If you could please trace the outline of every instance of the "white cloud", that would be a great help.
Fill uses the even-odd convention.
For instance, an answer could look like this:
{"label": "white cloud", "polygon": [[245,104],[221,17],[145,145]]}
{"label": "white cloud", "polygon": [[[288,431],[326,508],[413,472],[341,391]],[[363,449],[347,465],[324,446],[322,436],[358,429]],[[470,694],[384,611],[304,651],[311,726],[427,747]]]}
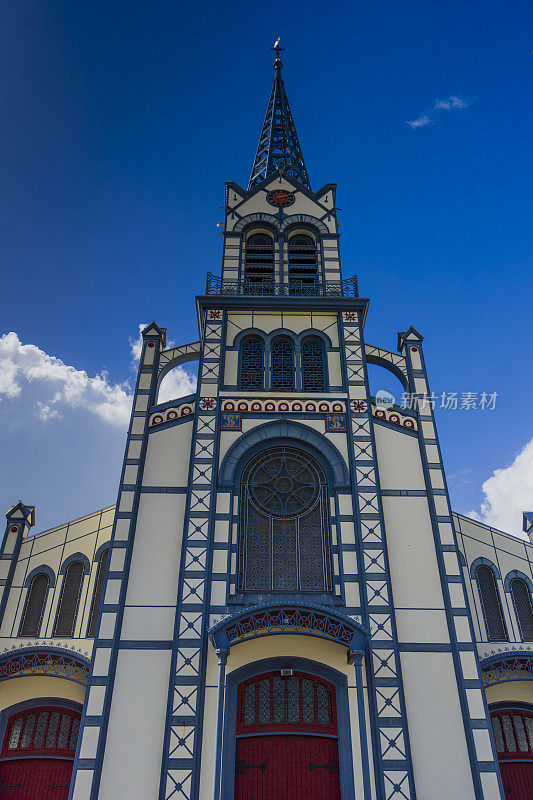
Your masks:
{"label": "white cloud", "polygon": [[427,126],[433,124],[433,120],[431,118],[428,114],[423,114],[414,120],[409,121],[408,120],[406,124],[410,127],[414,129]]}
{"label": "white cloud", "polygon": [[107,423],[123,427],[129,420],[132,396],[127,384],[111,384],[105,371],[90,378],[84,370],[79,370],[48,354],[35,345],[22,343],[15,332],[10,332],[0,337],[0,401],[12,401],[18,398],[26,400],[33,406],[36,417],[42,421],[60,418],[67,409],[80,409],[88,411]]}
{"label": "white cloud", "polygon": [[434,104],[434,110],[449,110],[462,109],[467,108],[470,104],[469,102],[456,96],[451,95],[447,100],[436,100]]}
{"label": "white cloud", "polygon": [[495,470],[490,478],[485,481],[482,486],[484,497],[479,512],[471,511],[468,515],[490,526],[519,535],[522,527],[522,512],[533,510],[533,438],[517,455],[509,466]]}

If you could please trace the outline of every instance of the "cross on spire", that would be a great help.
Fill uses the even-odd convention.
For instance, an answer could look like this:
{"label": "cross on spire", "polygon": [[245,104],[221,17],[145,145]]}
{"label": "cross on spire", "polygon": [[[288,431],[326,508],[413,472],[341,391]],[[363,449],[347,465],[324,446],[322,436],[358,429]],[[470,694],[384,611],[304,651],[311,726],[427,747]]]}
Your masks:
{"label": "cross on spire", "polygon": [[284,174],[294,179],[310,190],[310,183],[291,112],[283,80],[281,76],[282,64],[280,57],[280,51],[286,49],[279,47],[279,36],[272,49],[276,52],[276,58],[274,64],[275,74],[269,102],[248,186],[248,190],[253,188],[271,175]]}

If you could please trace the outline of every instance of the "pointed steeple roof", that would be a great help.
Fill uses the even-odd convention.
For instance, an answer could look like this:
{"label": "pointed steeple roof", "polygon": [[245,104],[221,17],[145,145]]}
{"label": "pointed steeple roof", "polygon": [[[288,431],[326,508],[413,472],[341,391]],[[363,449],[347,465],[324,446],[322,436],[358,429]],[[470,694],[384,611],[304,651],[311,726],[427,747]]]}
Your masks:
{"label": "pointed steeple roof", "polygon": [[279,54],[281,48],[275,46],[277,56],[274,63],[275,75],[271,94],[248,186],[249,191],[268,177],[282,173],[289,177],[294,179],[310,190],[310,183],[289,104],[283,80],[281,76],[282,64]]}

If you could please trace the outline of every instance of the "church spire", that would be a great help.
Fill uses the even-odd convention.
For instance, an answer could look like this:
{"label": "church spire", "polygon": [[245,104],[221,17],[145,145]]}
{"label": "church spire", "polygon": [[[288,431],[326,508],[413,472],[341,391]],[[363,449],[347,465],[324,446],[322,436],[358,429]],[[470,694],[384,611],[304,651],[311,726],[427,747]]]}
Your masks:
{"label": "church spire", "polygon": [[249,191],[268,177],[283,173],[287,176],[294,179],[310,190],[309,179],[291,112],[283,80],[281,76],[282,66],[280,55],[279,38],[272,49],[276,51],[276,59],[274,63],[275,75],[271,94],[248,186]]}

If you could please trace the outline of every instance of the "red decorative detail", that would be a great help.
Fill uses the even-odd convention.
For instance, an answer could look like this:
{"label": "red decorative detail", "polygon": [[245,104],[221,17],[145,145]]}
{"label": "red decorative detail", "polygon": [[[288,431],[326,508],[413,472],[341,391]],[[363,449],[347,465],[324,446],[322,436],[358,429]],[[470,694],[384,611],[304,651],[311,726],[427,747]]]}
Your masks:
{"label": "red decorative detail", "polygon": [[221,311],[215,310],[210,310],[209,313],[209,319],[213,320],[217,320],[221,318]]}
{"label": "red decorative detail", "polygon": [[307,412],[316,413],[317,410],[316,407],[315,403],[311,403],[313,402],[309,403],[306,403],[305,409]]}
{"label": "red decorative detail", "polygon": [[242,411],[247,412],[248,410],[248,403],[243,401],[238,403],[237,408],[238,411]]}
{"label": "red decorative detail", "polygon": [[251,411],[261,411],[262,409],[262,407],[260,403],[258,402],[253,402],[251,405]]}
{"label": "red decorative detail", "polygon": [[328,412],[329,410],[329,404],[325,403],[320,403],[319,406],[319,412]]}
{"label": "red decorative detail", "polygon": [[418,347],[414,346],[412,346],[411,349],[413,352],[417,352],[418,351]]}
{"label": "red decorative detail", "polygon": [[181,408],[181,412],[180,416],[191,414],[193,411],[192,407],[187,405],[185,405]]}
{"label": "red decorative detail", "polygon": [[167,421],[170,420],[174,419],[178,417],[178,414],[176,410],[170,410],[169,412],[168,410],[166,417]]}
{"label": "red decorative detail", "polygon": [[[279,670],[249,679],[238,687],[235,800],[270,800],[274,798],[340,800],[335,688],[330,683],[316,677],[295,671],[292,675],[282,678]],[[252,698],[256,701],[251,707]]]}
{"label": "red decorative detail", "polygon": [[391,423],[400,424],[400,418],[398,414],[394,413],[389,415],[388,420]]}
{"label": "red decorative detail", "polygon": [[278,411],[282,412],[287,411],[289,410],[289,406],[288,403],[284,402],[280,402],[278,406]]}
{"label": "red decorative detail", "polygon": [[18,532],[18,527],[13,525],[13,526],[10,527],[10,532],[14,533]]}
{"label": "red decorative detail", "polygon": [[303,409],[303,407],[301,403],[300,402],[296,402],[292,404],[291,410],[297,412],[301,412]]}
{"label": "red decorative detail", "polygon": [[353,322],[357,320],[357,314],[354,312],[345,312],[344,315],[344,321],[347,322]]}
{"label": "red decorative detail", "polygon": [[223,408],[223,410],[230,411],[234,411],[235,409],[234,403],[231,401],[225,401]]}
{"label": "red decorative detail", "polygon": [[12,715],[8,722],[0,758],[0,786],[3,800],[67,800],[73,762],[78,736],[80,713],[74,710],[53,706],[45,706],[31,709]]}
{"label": "red decorative detail", "polygon": [[414,422],[412,419],[406,418],[408,419],[404,419],[403,423],[401,424],[405,427],[410,429],[414,429],[415,425],[414,426]]}
{"label": "red decorative detail", "polygon": [[163,416],[159,415],[157,415],[152,418],[152,425],[156,425],[161,423],[165,421],[164,420]]}
{"label": "red decorative detail", "polygon": [[531,738],[528,732],[533,724],[533,712],[529,710],[511,707],[490,712],[491,719],[502,781],[506,800],[530,800],[533,796],[533,750]]}
{"label": "red decorative detail", "polygon": [[267,402],[265,405],[265,411],[275,411],[275,407],[274,403],[270,402]]}
{"label": "red decorative detail", "polygon": [[334,412],[344,412],[344,408],[342,404],[340,403],[333,403],[332,406],[331,410]]}
{"label": "red decorative detail", "polygon": [[213,398],[201,398],[200,403],[200,408],[203,410],[211,410],[215,408],[216,404],[216,400]]}
{"label": "red decorative detail", "polygon": [[382,409],[376,409],[375,414],[374,414],[376,417],[386,419],[387,415],[386,416],[386,411]]}
{"label": "red decorative detail", "polygon": [[285,207],[294,203],[295,199],[294,195],[290,192],[282,189],[271,191],[267,196],[267,201],[271,204],[278,207]]}
{"label": "red decorative detail", "polygon": [[149,348],[153,348],[154,346],[154,342],[148,342],[148,345],[147,345]]}
{"label": "red decorative detail", "polygon": [[352,410],[355,412],[361,412],[366,410],[367,406],[366,407],[366,402],[362,400],[353,400],[350,405],[351,405]]}

